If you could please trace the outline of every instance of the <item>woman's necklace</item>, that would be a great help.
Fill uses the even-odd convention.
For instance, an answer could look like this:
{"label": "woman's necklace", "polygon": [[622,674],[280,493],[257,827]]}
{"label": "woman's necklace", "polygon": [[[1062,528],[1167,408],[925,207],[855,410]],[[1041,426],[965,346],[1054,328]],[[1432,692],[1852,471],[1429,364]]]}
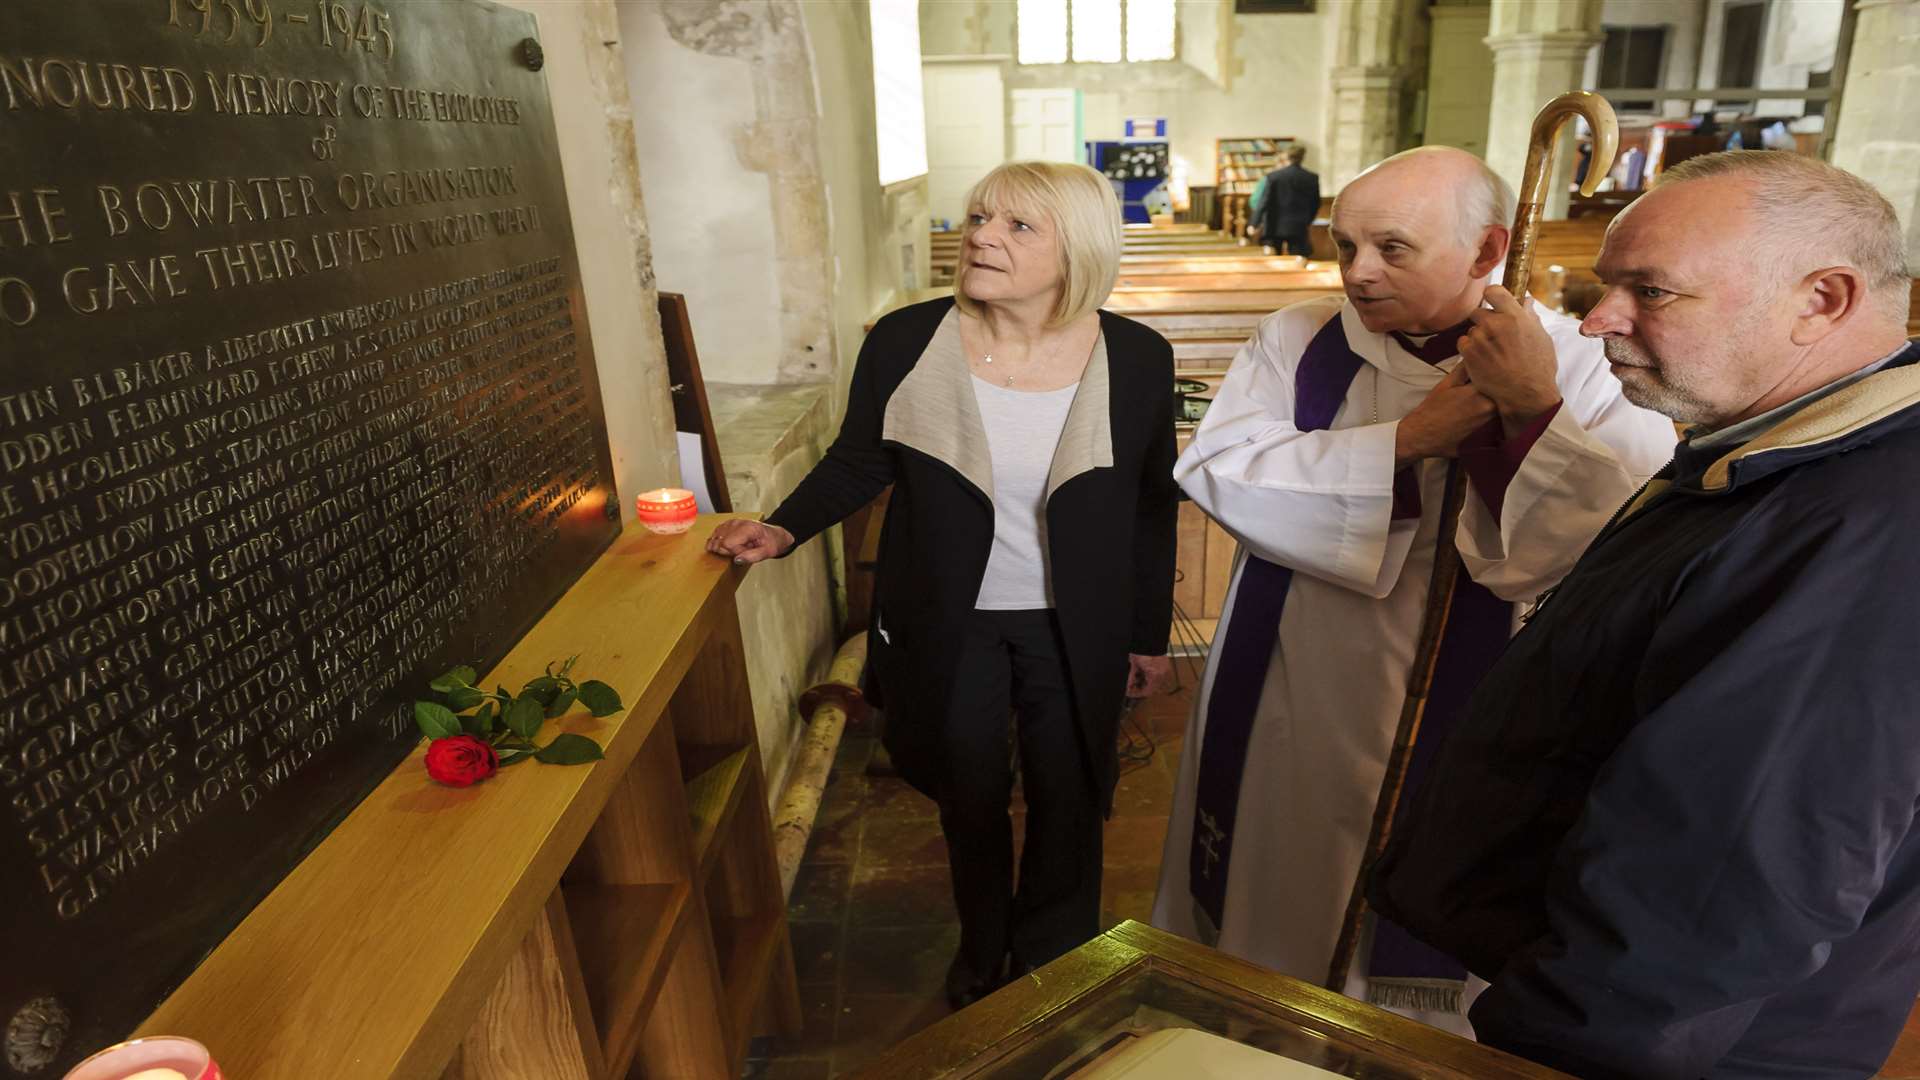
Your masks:
{"label": "woman's necklace", "polygon": [[[1058,341],[1055,345],[1044,353],[1040,362],[1043,364],[1052,359],[1053,355],[1058,349]],[[990,365],[996,363],[990,349],[982,355],[983,364]],[[1004,375],[1004,385],[1010,387],[1014,385],[1015,379],[1014,375],[1010,372]],[[1027,366],[1031,368],[1034,364],[1030,355]]]}

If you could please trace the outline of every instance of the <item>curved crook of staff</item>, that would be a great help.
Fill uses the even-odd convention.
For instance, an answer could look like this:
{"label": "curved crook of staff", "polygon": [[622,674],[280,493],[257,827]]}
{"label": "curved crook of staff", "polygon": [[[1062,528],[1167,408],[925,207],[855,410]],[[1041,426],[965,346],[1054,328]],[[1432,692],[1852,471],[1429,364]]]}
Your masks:
{"label": "curved crook of staff", "polygon": [[[1468,485],[1463,478],[1452,484],[1442,510],[1432,576],[1404,702],[1359,871],[1356,877],[1324,985],[1337,992],[1345,987],[1365,913],[1365,883],[1386,846],[1405,783],[1433,680],[1436,662],[1461,565],[1456,546],[1458,519],[1467,497]],[[1618,125],[1612,106],[1602,97],[1586,90],[1557,96],[1540,109],[1533,121],[1502,285],[1517,298],[1524,295],[1530,278],[1533,252],[1551,182],[1553,152],[1560,131],[1575,115],[1585,118],[1593,136],[1593,153],[1580,191],[1591,196],[1612,165],[1618,144]]]}

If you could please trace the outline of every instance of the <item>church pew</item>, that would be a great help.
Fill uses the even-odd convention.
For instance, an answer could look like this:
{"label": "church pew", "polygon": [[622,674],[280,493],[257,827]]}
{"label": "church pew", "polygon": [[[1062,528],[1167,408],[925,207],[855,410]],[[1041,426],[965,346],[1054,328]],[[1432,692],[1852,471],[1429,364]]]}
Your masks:
{"label": "church pew", "polygon": [[1124,227],[1126,234],[1130,236],[1141,233],[1168,234],[1205,234],[1212,231],[1205,223],[1195,222],[1180,223],[1176,222],[1169,224],[1153,224],[1127,223]]}
{"label": "church pew", "polygon": [[1225,370],[1246,339],[1245,335],[1168,336],[1173,348],[1176,368],[1202,370]]}
{"label": "church pew", "polygon": [[1310,289],[1337,289],[1341,287],[1338,269],[1331,264],[1321,264],[1313,268],[1203,274],[1193,273],[1136,273],[1130,268],[1125,268],[1115,284],[1118,291],[1163,290],[1208,291],[1245,291]]}
{"label": "church pew", "polygon": [[1165,252],[1122,252],[1121,261],[1122,266],[1171,262],[1203,262],[1225,260],[1269,259],[1275,257],[1264,254],[1263,249],[1256,245],[1239,246],[1222,244],[1212,248],[1187,251]]}
{"label": "church pew", "polygon": [[[1230,255],[1186,256],[1122,256],[1121,271],[1122,276],[1145,274],[1179,274],[1183,275],[1257,273],[1272,271],[1298,271],[1302,269],[1302,262],[1294,256],[1265,256],[1252,249],[1238,249]],[[1310,266],[1315,269],[1333,268],[1335,263],[1315,261]]]}

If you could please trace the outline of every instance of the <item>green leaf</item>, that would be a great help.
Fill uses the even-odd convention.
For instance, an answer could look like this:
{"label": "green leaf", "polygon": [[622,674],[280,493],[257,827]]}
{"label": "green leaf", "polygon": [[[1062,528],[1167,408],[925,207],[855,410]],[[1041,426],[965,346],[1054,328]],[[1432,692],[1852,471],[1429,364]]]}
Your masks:
{"label": "green leaf", "polygon": [[561,691],[556,697],[553,702],[546,707],[544,715],[548,718],[555,718],[563,715],[571,709],[577,697],[577,692],[570,687]]}
{"label": "green leaf", "polygon": [[500,713],[500,708],[497,703],[491,700],[487,700],[474,715],[481,728],[481,735],[490,734],[494,729]]}
{"label": "green leaf", "polygon": [[472,708],[486,699],[483,692],[470,686],[456,686],[447,692],[448,702],[451,709],[456,712],[462,712]]}
{"label": "green leaf", "polygon": [[430,688],[440,693],[450,693],[457,687],[470,686],[478,674],[472,667],[463,665],[456,667],[429,682]]}
{"label": "green leaf", "polygon": [[529,695],[524,695],[514,701],[505,716],[506,725],[514,734],[530,739],[540,730],[545,718],[542,704],[535,698]]}
{"label": "green leaf", "polygon": [[444,706],[433,702],[416,701],[413,706],[416,723],[422,732],[430,739],[435,739],[456,736],[462,733],[461,725],[450,710]]}
{"label": "green leaf", "polygon": [[456,719],[462,731],[466,734],[482,738],[488,734],[478,714],[459,714]]}
{"label": "green leaf", "polygon": [[499,766],[503,768],[512,765],[521,763],[534,758],[535,754],[531,751],[525,750],[518,750],[499,755]]}
{"label": "green leaf", "polygon": [[542,676],[528,682],[522,692],[523,696],[531,696],[537,700],[543,709],[550,704],[558,696],[560,689],[558,680],[551,676]]}
{"label": "green leaf", "polygon": [[578,693],[579,701],[586,706],[595,717],[604,717],[621,711],[623,707],[618,692],[606,683],[596,680],[590,680],[580,685]]}
{"label": "green leaf", "polygon": [[558,736],[550,743],[536,751],[534,756],[543,763],[565,765],[580,764],[603,759],[604,755],[598,743],[587,737],[575,734],[567,733]]}

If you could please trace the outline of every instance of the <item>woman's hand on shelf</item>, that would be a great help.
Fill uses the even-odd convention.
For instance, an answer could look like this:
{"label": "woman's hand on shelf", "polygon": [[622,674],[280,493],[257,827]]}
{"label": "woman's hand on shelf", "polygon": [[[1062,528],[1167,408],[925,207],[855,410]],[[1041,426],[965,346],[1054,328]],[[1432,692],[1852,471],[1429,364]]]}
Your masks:
{"label": "woman's hand on shelf", "polygon": [[723,523],[711,534],[706,549],[713,554],[730,558],[737,564],[749,565],[785,554],[794,544],[794,537],[783,528],[749,520],[737,519]]}

